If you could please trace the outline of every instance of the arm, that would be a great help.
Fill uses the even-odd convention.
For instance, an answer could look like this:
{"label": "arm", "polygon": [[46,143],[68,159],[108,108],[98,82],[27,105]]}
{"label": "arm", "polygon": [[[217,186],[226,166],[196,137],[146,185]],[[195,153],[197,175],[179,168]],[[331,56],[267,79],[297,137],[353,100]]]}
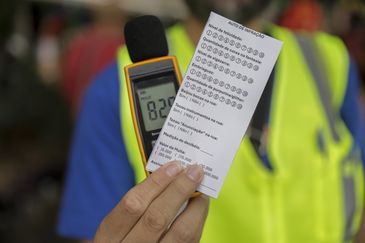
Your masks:
{"label": "arm", "polygon": [[116,63],[101,74],[91,85],[86,92],[85,96],[75,129],[71,148],[67,173],[58,226],[58,234],[77,239],[92,239],[100,222],[118,202],[123,195],[134,185],[134,174],[127,158],[121,134],[119,114],[119,84]]}
{"label": "arm", "polygon": [[365,129],[364,114],[362,114],[362,105],[360,102],[360,87],[359,89],[360,80],[357,69],[356,70],[356,65],[351,59],[350,64],[348,81],[348,85],[341,110],[341,116],[352,135],[356,144],[360,148],[362,161],[365,169]]}
{"label": "arm", "polygon": [[[341,109],[341,115],[352,135],[355,141],[356,145],[360,148],[361,152],[361,156],[364,169],[365,167],[365,128],[364,117],[362,113],[361,105],[359,101],[360,91],[359,87],[360,81],[356,68],[355,64],[351,59],[349,74],[348,85],[343,105]],[[365,238],[365,208],[363,211],[362,222],[358,233],[356,238],[356,242],[364,242]]]}

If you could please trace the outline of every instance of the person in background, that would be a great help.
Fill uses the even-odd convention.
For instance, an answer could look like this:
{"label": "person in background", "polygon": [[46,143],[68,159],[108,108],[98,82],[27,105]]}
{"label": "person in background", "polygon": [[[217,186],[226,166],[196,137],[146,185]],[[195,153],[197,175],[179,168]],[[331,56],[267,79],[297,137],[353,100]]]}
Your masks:
{"label": "person in background", "polygon": [[290,1],[290,3],[280,18],[279,23],[280,25],[290,29],[295,30],[314,31],[323,30],[323,26],[324,16],[321,6],[320,2],[317,0],[293,0],[295,1]]}
{"label": "person in background", "polygon": [[[93,19],[92,23],[80,31],[70,40],[65,52],[62,63],[63,77],[63,81],[62,85],[66,96],[70,104],[74,114],[79,110],[80,104],[86,88],[96,75],[114,60],[117,48],[124,43],[122,32],[122,27],[124,26],[125,18],[117,0],[97,1],[90,0],[88,1],[81,1],[82,5],[90,9]],[[80,2],[75,0],[74,5]]]}
{"label": "person in background", "polygon": [[[301,35],[271,24],[266,19],[277,2],[265,0],[248,1],[234,0],[185,0],[192,13],[188,18],[167,30],[171,53],[177,56],[181,69],[185,73],[210,11],[215,11],[246,26],[268,34],[284,42],[284,47],[259,103],[248,132],[238,151],[218,200],[212,200],[200,242],[263,242],[330,243],[354,241],[360,229],[365,227],[362,223],[364,186],[363,165],[365,158],[364,126],[357,97],[359,80],[355,66],[342,42],[337,38],[321,32],[310,35]],[[96,241],[110,240],[132,242],[156,242],[168,227],[172,215],[170,206],[164,207],[154,201],[161,202],[159,194],[167,185],[150,178],[135,186],[136,182],[142,181],[143,167],[138,155],[138,149],[126,97],[122,68],[130,63],[127,50],[123,46],[118,52],[117,61],[104,70],[94,81],[87,91],[75,131],[68,174],[59,221],[58,232],[62,235],[82,240],[92,240],[96,232]],[[195,221],[200,222],[206,218],[201,212],[177,221],[184,223],[185,228],[178,230],[182,242],[199,241],[202,224],[188,224]],[[145,187],[159,190],[145,201],[146,195],[140,198],[138,192]],[[136,221],[127,216],[134,213],[142,219],[132,227]],[[162,193],[167,201],[177,202],[170,194]],[[184,193],[192,191],[191,184],[187,184]],[[164,182],[173,180],[165,174]],[[208,205],[205,201],[202,206],[203,212]],[[195,204],[193,199],[189,205]]]}

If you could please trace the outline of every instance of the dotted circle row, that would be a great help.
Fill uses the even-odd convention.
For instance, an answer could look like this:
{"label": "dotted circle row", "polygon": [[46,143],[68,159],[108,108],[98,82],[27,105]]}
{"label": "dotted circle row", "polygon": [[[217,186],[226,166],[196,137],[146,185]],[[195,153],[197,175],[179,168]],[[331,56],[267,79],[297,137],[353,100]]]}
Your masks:
{"label": "dotted circle row", "polygon": [[259,69],[259,65],[248,62],[245,60],[235,56],[236,55],[231,55],[227,52],[221,51],[223,50],[218,50],[218,48],[215,48],[210,45],[205,44],[207,43],[202,43],[201,45],[202,49],[206,49],[208,51],[213,53],[230,60],[233,62],[234,60],[237,64],[241,64],[241,65],[250,69],[252,68],[254,71],[258,71]]}
{"label": "dotted circle row", "polygon": [[198,76],[198,73],[193,73],[197,75],[195,76],[202,77],[203,80],[208,80],[206,81],[211,82],[218,86],[226,88],[228,90],[232,90],[230,91],[235,92],[239,95],[243,94],[243,97],[247,97],[248,96],[248,92],[237,87],[233,85],[228,84],[230,83],[226,83],[223,81],[219,81],[219,80],[215,78],[213,79],[212,77],[205,74]]}
{"label": "dotted circle row", "polygon": [[243,45],[239,42],[234,40],[227,37],[225,37],[221,34],[219,34],[210,30],[208,30],[207,33],[208,36],[212,36],[214,39],[218,39],[218,40],[227,44],[229,43],[231,46],[235,46],[237,49],[241,49],[243,51],[247,51],[247,53],[252,54],[255,56],[260,56],[258,57],[262,58],[266,55],[264,53],[250,47],[248,47],[245,45]]}
{"label": "dotted circle row", "polygon": [[237,107],[237,109],[241,110],[243,106],[241,105],[243,104],[238,103],[235,101],[228,98],[226,98],[223,96],[219,96],[218,94],[214,94],[213,92],[203,88],[199,86],[194,84],[190,84],[190,82],[185,82],[185,87],[192,89],[190,90],[195,90],[199,93],[203,93],[201,94],[206,95],[209,97],[213,97],[216,100],[218,100],[223,103],[227,103],[225,104],[230,105],[233,107]]}
{"label": "dotted circle row", "polygon": [[[201,59],[203,58],[198,59],[199,55],[196,59],[197,62],[201,62],[203,64],[207,64],[208,66],[225,73],[226,74],[241,80],[243,81],[247,81],[250,85],[251,84],[254,82],[253,78],[250,77],[250,78],[240,73],[236,73],[235,71],[223,66],[224,65],[219,65],[216,63],[209,61],[208,62],[205,58]],[[195,70],[193,69],[191,69],[190,73],[193,74],[194,74]],[[197,72],[199,72],[198,70]]]}

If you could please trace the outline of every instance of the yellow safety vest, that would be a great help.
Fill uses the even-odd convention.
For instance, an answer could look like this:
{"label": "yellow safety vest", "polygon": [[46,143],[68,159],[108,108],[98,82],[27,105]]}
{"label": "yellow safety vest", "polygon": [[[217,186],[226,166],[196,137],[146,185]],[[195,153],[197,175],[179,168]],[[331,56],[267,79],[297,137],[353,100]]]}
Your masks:
{"label": "yellow safety vest", "polygon": [[[202,237],[202,242],[212,243],[217,242],[272,243],[330,243],[351,242],[359,227],[362,213],[363,201],[363,173],[359,150],[355,148],[352,137],[339,115],[346,88],[349,62],[345,47],[339,39],[323,33],[316,33],[313,38],[325,64],[326,73],[329,79],[330,104],[323,104],[322,94],[306,61],[305,54],[300,47],[298,39],[288,30],[273,26],[271,34],[285,43],[276,66],[274,86],[273,90],[267,144],[267,154],[275,169],[271,172],[262,164],[249,139],[245,138],[241,144],[218,199],[212,201]],[[138,182],[145,178],[131,117],[124,77],[123,67],[131,63],[126,48],[121,48],[118,57],[120,81],[120,108],[122,132],[127,152]],[[182,71],[185,72],[195,49],[183,26],[177,25],[167,31],[171,53],[177,56]],[[329,120],[326,109],[332,109],[334,116]],[[337,133],[338,138],[334,137],[333,130]]]}

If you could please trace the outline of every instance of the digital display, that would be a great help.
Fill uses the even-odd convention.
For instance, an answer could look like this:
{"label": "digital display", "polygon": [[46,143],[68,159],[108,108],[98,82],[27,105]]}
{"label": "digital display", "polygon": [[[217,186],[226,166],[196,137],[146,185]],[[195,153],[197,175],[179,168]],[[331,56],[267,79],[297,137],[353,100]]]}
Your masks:
{"label": "digital display", "polygon": [[[138,89],[137,92],[142,115],[144,126],[147,132],[159,129],[161,129],[174,101],[176,94],[175,86],[173,82],[165,82],[165,83]],[[154,80],[147,81],[153,83]],[[159,77],[158,79],[159,83],[161,81]]]}

